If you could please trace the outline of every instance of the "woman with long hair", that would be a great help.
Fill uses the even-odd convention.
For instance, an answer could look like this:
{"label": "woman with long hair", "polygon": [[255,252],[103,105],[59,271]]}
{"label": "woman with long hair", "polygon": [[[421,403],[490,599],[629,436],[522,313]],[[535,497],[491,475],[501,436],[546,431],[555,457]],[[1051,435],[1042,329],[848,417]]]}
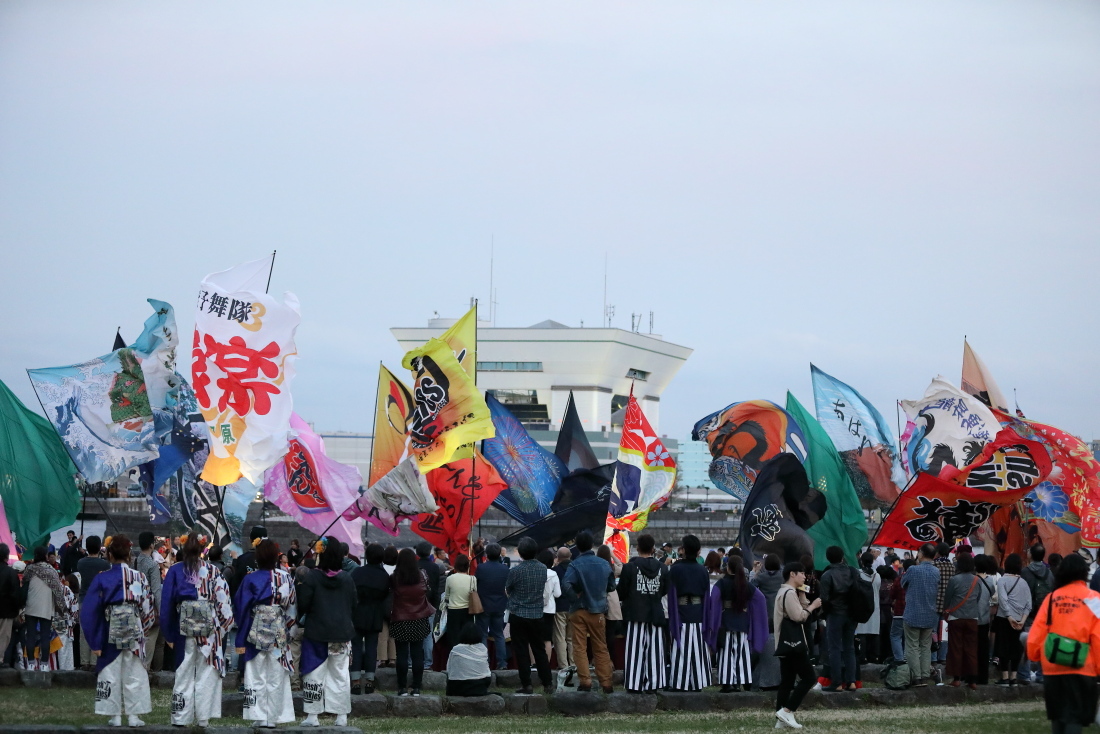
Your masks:
{"label": "woman with long hair", "polygon": [[1096,680],[1100,672],[1100,621],[1093,609],[1100,605],[1100,594],[1087,588],[1089,564],[1078,554],[1069,554],[1061,561],[1054,573],[1054,588],[1039,605],[1027,641],[1028,659],[1041,661],[1044,677],[1043,682],[1047,716],[1050,721],[1053,734],[1077,734],[1096,719],[1098,696]]}
{"label": "woman with long hair", "polygon": [[80,617],[82,630],[94,655],[98,657],[95,713],[109,716],[109,726],[121,726],[121,716],[126,713],[130,727],[145,725],[138,715],[151,711],[148,675],[144,667],[146,655],[146,635],[153,625],[155,616],[154,601],[146,575],[127,566],[131,556],[132,543],[124,534],[107,538],[107,554],[112,568],[101,572],[93,579],[83,600]]}
{"label": "woman with long hair", "polygon": [[[395,568],[390,580],[393,600],[390,622],[390,633],[396,643],[397,677],[399,696],[419,696],[423,676],[424,658],[423,641],[431,631],[430,622],[435,610],[428,601],[429,585],[426,575],[418,566],[416,553],[408,547],[399,552]],[[412,665],[412,688],[411,693],[407,688],[410,657]]]}
{"label": "woman with long hair", "polygon": [[217,568],[201,558],[206,542],[196,531],[182,538],[181,562],[170,567],[165,577],[161,593],[161,629],[166,645],[175,652],[176,663],[171,712],[171,724],[178,726],[188,726],[194,723],[206,728],[210,719],[221,718],[222,679],[226,671],[225,640],[233,621],[233,609],[228,585]]}
{"label": "woman with long hair", "polygon": [[[23,584],[26,601],[24,614],[25,618],[25,638],[24,653],[27,658],[27,670],[50,671],[51,644],[54,638],[54,619],[63,617],[66,611],[64,591],[58,573],[48,560],[48,550],[45,545],[34,548],[34,561],[26,566],[23,576]],[[37,662],[35,656],[37,650]]]}
{"label": "woman with long hair", "polygon": [[[353,641],[351,678],[352,682],[352,694],[374,693],[376,673],[378,638],[384,627],[385,603],[390,594],[390,578],[383,566],[384,549],[380,544],[372,543],[365,548],[366,564],[350,572],[357,591],[357,605],[355,609],[354,624],[357,638]],[[360,681],[365,673],[365,680],[361,686]]]}
{"label": "woman with long hair", "polygon": [[720,610],[720,622],[716,625],[707,625],[717,639],[709,642],[718,649],[718,674],[723,693],[739,692],[742,688],[748,690],[752,682],[751,667],[751,656],[753,652],[759,654],[764,648],[769,636],[766,601],[762,592],[749,583],[744,567],[743,558],[729,555],[725,574],[711,589],[712,609]]}
{"label": "woman with long hair", "polygon": [[617,580],[621,573],[622,565],[614,556],[609,545],[602,544],[596,548],[596,555],[608,563],[616,580],[616,588],[607,592],[608,611],[605,620],[605,641],[613,669],[618,669],[623,667],[617,663],[619,656],[616,650],[616,638],[622,636],[623,621],[622,606],[617,587]]}
{"label": "woman with long hair", "polygon": [[234,609],[237,622],[236,652],[244,658],[244,701],[243,718],[266,728],[273,728],[278,724],[294,721],[294,709],[289,678],[293,667],[288,640],[297,618],[297,596],[292,578],[286,571],[276,568],[279,552],[279,545],[270,539],[254,539],[256,571],[249,573],[243,578],[234,598]]}
{"label": "woman with long hair", "polygon": [[301,667],[304,696],[303,710],[307,715],[302,726],[319,726],[318,714],[331,713],[336,715],[336,726],[346,726],[347,716],[351,711],[349,667],[351,656],[351,642],[356,636],[353,617],[357,603],[357,592],[350,574],[342,569],[345,552],[343,544],[333,538],[323,537],[318,543],[321,549],[317,568],[313,569],[299,588],[299,613],[305,617]]}

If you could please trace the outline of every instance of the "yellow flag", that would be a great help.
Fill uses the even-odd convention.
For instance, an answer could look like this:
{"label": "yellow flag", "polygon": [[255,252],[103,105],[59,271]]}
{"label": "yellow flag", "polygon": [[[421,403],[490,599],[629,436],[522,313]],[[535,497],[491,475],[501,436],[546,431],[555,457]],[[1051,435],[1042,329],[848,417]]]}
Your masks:
{"label": "yellow flag", "polygon": [[425,473],[452,460],[462,446],[496,435],[488,407],[470,375],[465,372],[449,344],[441,339],[432,338],[424,345],[407,353],[401,364],[413,372],[415,405],[409,427],[410,441],[410,452],[416,459],[421,471]]}
{"label": "yellow flag", "polygon": [[412,394],[408,387],[384,366],[380,366],[376,404],[375,432],[370,472],[367,486],[373,486],[377,481],[400,463],[402,458],[414,405]]}
{"label": "yellow flag", "polygon": [[476,382],[477,336],[477,310],[474,306],[439,338],[450,346],[456,358],[463,368]]}

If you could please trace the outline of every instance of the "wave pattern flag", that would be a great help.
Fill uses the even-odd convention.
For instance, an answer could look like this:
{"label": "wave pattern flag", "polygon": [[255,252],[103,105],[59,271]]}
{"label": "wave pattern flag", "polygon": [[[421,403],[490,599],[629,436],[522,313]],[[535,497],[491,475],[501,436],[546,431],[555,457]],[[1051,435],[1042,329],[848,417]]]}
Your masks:
{"label": "wave pattern flag", "polygon": [[646,527],[650,512],[665,505],[675,485],[676,463],[645,417],[632,392],[628,399],[612,490],[612,497],[609,509],[608,528],[629,531],[639,531]]}
{"label": "wave pattern flag", "polygon": [[363,558],[363,548],[360,530],[361,522],[338,515],[358,500],[361,477],[358,469],[335,461],[326,455],[322,438],[312,431],[307,423],[296,414],[291,414],[291,427],[296,434],[290,441],[288,451],[281,461],[267,471],[265,476],[264,495],[301,526],[320,536],[332,524],[327,533],[347,543],[354,555]]}
{"label": "wave pattern flag", "polygon": [[806,458],[805,439],[798,425],[787,412],[773,402],[764,400],[753,400],[735,403],[698,421],[691,434],[694,441],[706,441],[712,457],[709,476],[716,486],[744,502],[747,498],[764,463],[784,452],[791,453],[801,462]]}
{"label": "wave pattern flag", "polygon": [[906,477],[899,460],[897,445],[888,424],[878,410],[855,389],[831,376],[811,364],[811,371],[816,417],[839,453],[863,506],[868,509],[882,508],[891,505],[906,483]]}
{"label": "wave pattern flag", "polygon": [[996,511],[1022,500],[1031,490],[1027,487],[999,492],[970,488],[938,478],[929,473],[921,472],[899,498],[894,507],[884,520],[876,538],[871,542],[875,545],[913,550],[928,542],[954,544],[956,540],[967,537],[990,518]]}
{"label": "wave pattern flag", "polygon": [[1084,545],[1093,546],[1100,544],[1100,466],[1087,445],[1077,437],[1050,425],[1017,417],[1005,411],[996,411],[997,418],[1023,438],[1043,444],[1049,452],[1054,465],[1049,477],[1039,483],[1029,496],[1033,500],[1024,512],[1057,525],[1071,533],[1075,520],[1079,519],[1081,540]]}
{"label": "wave pattern flag", "polygon": [[[80,510],[81,501],[75,480],[77,470],[53,426],[39,414],[25,407],[4,383],[0,381],[0,496],[5,502],[7,519],[11,530],[25,547],[32,548],[46,540],[51,532],[74,522]],[[15,545],[9,545],[10,551],[15,552]]]}
{"label": "wave pattern flag", "polygon": [[977,460],[987,443],[991,441],[1000,429],[997,419],[986,405],[976,398],[962,392],[938,375],[932,382],[920,400],[900,402],[910,424],[903,439],[910,472],[925,472],[939,477],[945,467],[963,468]]}
{"label": "wave pattern flag", "polygon": [[121,349],[102,357],[71,366],[28,370],[28,374],[45,412],[84,478],[89,482],[111,482],[132,468],[157,458],[159,454],[152,412],[141,367],[133,349]]}
{"label": "wave pattern flag", "polygon": [[841,547],[847,559],[857,559],[859,550],[867,543],[867,525],[860,501],[846,468],[844,460],[836,450],[830,437],[822,425],[810,415],[793,394],[787,392],[786,409],[800,425],[807,440],[807,457],[804,465],[810,486],[816,489],[827,499],[827,509],[821,519],[807,530],[814,543],[815,567],[824,568],[829,564],[826,555],[827,547],[835,545]]}
{"label": "wave pattern flag", "polygon": [[408,432],[408,425],[411,419],[414,406],[411,391],[384,366],[380,366],[376,404],[375,431],[368,485],[372,485],[397,466],[401,462],[405,449]]}
{"label": "wave pattern flag", "polygon": [[409,427],[410,452],[416,459],[423,473],[449,462],[464,447],[477,441],[494,435],[493,423],[485,400],[478,391],[472,377],[466,373],[447,342],[432,338],[424,345],[407,353],[403,359],[402,365],[413,372],[414,378],[413,394],[415,405]]}
{"label": "wave pattern flag", "polygon": [[398,526],[402,520],[424,513],[433,513],[439,509],[424,476],[420,471],[413,457],[409,457],[367,489],[343,515],[347,520],[362,517],[392,536],[398,536]]}
{"label": "wave pattern flag", "polygon": [[964,338],[964,350],[961,380],[961,387],[964,392],[977,398],[989,407],[1008,412],[1007,401],[1002,392],[984,363]]}
{"label": "wave pattern flag", "polygon": [[192,353],[192,385],[212,437],[210,455],[201,477],[216,485],[229,485],[244,475],[251,483],[260,484],[264,473],[287,452],[292,406],[290,387],[297,353],[293,336],[300,321],[299,301],[292,293],[284,293],[282,302],[263,292],[270,260],[266,258],[207,276],[201,284],[196,305],[196,323]]}
{"label": "wave pattern flag", "polygon": [[438,505],[438,511],[418,516],[411,524],[411,529],[434,546],[444,548],[450,554],[470,554],[469,537],[472,528],[501,492],[507,486],[494,467],[478,453],[472,458],[450,463],[429,472],[427,482]]}
{"label": "wave pattern flag", "polygon": [[483,442],[482,449],[486,459],[494,466],[508,485],[495,500],[494,505],[525,526],[548,514],[563,479],[568,472],[561,460],[538,444],[527,432],[519,421],[495,398],[490,395],[486,400],[495,429],[495,436]]}
{"label": "wave pattern flag", "polygon": [[738,544],[744,551],[747,566],[769,554],[779,554],[784,563],[799,560],[802,555],[814,555],[814,542],[808,532],[828,511],[828,498],[810,485],[806,470],[796,457],[788,453],[782,453],[767,461],[759,472],[755,483],[743,509]]}

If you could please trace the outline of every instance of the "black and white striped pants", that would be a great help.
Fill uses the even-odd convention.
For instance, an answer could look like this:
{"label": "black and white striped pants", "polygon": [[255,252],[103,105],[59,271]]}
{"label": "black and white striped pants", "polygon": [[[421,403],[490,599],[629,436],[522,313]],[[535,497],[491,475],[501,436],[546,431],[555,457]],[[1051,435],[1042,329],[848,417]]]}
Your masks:
{"label": "black and white striped pants", "polygon": [[747,632],[724,631],[719,649],[718,664],[718,683],[722,685],[747,685],[752,683],[751,668],[751,652]]}
{"label": "black and white striped pants", "polygon": [[625,658],[624,685],[628,691],[652,691],[664,688],[667,684],[667,679],[664,631],[661,627],[639,622],[627,622],[627,629]]}
{"label": "black and white striped pants", "polygon": [[702,623],[683,623],[680,628],[679,639],[672,641],[671,659],[670,684],[674,690],[687,691],[698,691],[711,685],[711,675],[710,652],[704,641]]}

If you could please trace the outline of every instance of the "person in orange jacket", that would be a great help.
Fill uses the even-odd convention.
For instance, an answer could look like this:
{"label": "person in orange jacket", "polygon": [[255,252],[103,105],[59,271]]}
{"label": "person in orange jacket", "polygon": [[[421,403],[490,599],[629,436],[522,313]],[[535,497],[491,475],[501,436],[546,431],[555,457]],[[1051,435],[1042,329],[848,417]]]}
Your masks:
{"label": "person in orange jacket", "polygon": [[[1027,639],[1027,653],[1030,660],[1041,660],[1044,677],[1044,692],[1047,714],[1054,734],[1075,734],[1094,721],[1097,709],[1097,677],[1100,673],[1100,595],[1087,587],[1088,565],[1079,555],[1067,556],[1055,572],[1055,588],[1039,606]],[[1062,655],[1052,652],[1056,660],[1061,659],[1062,664],[1049,660],[1047,640],[1051,634],[1064,638],[1058,647],[1063,651]],[[1075,650],[1081,650],[1078,659],[1071,662]],[[1090,646],[1087,654],[1076,643]]]}

